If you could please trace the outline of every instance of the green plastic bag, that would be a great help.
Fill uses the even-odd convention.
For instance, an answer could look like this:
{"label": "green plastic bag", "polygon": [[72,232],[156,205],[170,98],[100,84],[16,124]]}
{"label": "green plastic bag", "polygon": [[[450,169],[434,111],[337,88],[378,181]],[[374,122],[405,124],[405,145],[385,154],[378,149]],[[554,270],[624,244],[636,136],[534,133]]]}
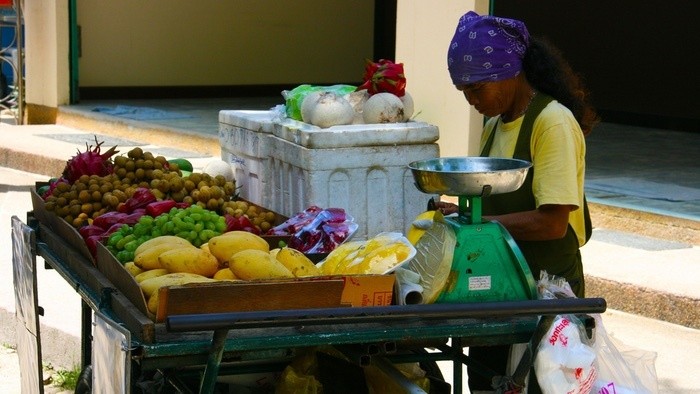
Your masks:
{"label": "green plastic bag", "polygon": [[341,96],[343,96],[356,90],[355,86],[342,84],[327,86],[318,86],[306,84],[302,84],[291,90],[290,91],[286,90],[282,92],[283,97],[285,100],[285,112],[287,117],[295,120],[302,121],[301,110],[301,106],[304,99],[308,94],[318,91],[331,91]]}

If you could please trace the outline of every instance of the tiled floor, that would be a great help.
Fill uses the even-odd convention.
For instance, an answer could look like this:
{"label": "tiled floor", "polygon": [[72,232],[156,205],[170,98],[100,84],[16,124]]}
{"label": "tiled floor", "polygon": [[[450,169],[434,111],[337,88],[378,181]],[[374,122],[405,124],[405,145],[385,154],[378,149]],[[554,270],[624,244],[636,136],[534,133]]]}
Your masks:
{"label": "tiled floor", "polygon": [[[587,139],[587,176],[586,191],[589,201],[614,206],[639,210],[700,221],[700,133],[674,131],[606,123],[600,123]],[[249,109],[267,110],[284,103],[282,95],[277,97],[229,98],[223,99],[99,101],[86,101],[68,108],[90,113],[97,107],[112,109],[119,105],[161,110],[162,119],[150,119],[146,122],[169,128],[214,136],[218,135],[218,114],[220,110]]]}

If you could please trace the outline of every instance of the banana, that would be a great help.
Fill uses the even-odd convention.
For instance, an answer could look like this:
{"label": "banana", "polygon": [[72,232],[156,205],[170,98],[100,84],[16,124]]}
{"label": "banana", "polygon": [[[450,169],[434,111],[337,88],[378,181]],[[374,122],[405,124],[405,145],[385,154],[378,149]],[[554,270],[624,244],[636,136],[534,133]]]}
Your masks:
{"label": "banana", "polygon": [[164,235],[155,237],[148,240],[139,245],[135,250],[134,253],[135,256],[152,247],[158,244],[167,242],[174,243],[179,243],[183,245],[187,245],[191,243],[187,240],[180,237],[169,235]]}
{"label": "banana", "polygon": [[319,276],[321,275],[321,271],[308,257],[298,250],[288,247],[283,247],[275,255],[276,260],[280,261],[286,268],[290,270],[295,277]]}
{"label": "banana", "polygon": [[139,274],[134,277],[137,283],[140,283],[148,279],[153,278],[164,275],[169,273],[166,269],[160,268],[156,269],[146,270]]}
{"label": "banana", "polygon": [[146,298],[150,298],[157,292],[160,287],[181,285],[191,283],[207,283],[212,282],[215,280],[201,275],[181,272],[179,273],[171,273],[148,279],[138,283]]}
{"label": "banana", "polygon": [[124,268],[134,277],[143,272],[145,271],[135,265],[136,264],[132,261],[124,264]]}
{"label": "banana", "polygon": [[184,247],[191,248],[196,248],[187,241],[183,239],[186,243],[184,244],[178,241],[165,241],[151,246],[143,250],[139,254],[135,254],[134,259],[134,263],[139,267],[146,270],[157,268],[163,268],[157,258],[164,252]]}
{"label": "banana", "polygon": [[232,255],[243,250],[252,249],[263,251],[267,253],[270,249],[267,241],[258,235],[244,231],[231,231],[212,238],[208,241],[208,246],[210,251],[216,258],[223,267],[227,266]]}
{"label": "banana", "polygon": [[290,270],[285,267],[282,263],[272,257],[269,252],[253,249],[247,249],[234,254],[229,262],[229,268],[233,273],[237,277],[244,280],[285,278],[293,278],[294,276]]}
{"label": "banana", "polygon": [[160,253],[158,260],[161,266],[172,273],[179,272],[183,272],[197,274],[207,277],[212,277],[219,269],[219,263],[215,257],[210,253],[202,249],[191,246],[183,246],[178,248],[173,249]]}

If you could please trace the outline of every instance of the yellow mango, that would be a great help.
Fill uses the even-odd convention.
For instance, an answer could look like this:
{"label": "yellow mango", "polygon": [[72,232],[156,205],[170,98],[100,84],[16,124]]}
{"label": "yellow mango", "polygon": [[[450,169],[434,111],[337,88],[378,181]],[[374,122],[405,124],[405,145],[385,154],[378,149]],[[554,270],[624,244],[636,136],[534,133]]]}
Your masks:
{"label": "yellow mango", "polygon": [[288,247],[283,247],[275,255],[276,260],[280,261],[286,268],[290,270],[295,277],[319,276],[321,275],[321,271],[308,257],[298,250]]}
{"label": "yellow mango", "polygon": [[211,254],[215,256],[221,266],[228,266],[231,256],[238,252],[248,249],[253,249],[263,251],[267,253],[270,251],[268,242],[258,235],[244,231],[231,231],[212,238],[208,242],[208,246]]}
{"label": "yellow mango", "polygon": [[134,279],[135,279],[137,283],[141,283],[142,281],[164,275],[169,273],[166,269],[160,268],[157,269],[145,270],[141,273],[135,276]]}
{"label": "yellow mango", "polygon": [[237,278],[229,268],[221,268],[214,274],[213,279],[218,280],[239,280],[241,279]]}
{"label": "yellow mango", "polygon": [[135,265],[136,264],[132,261],[124,264],[124,268],[134,277],[143,272],[145,271]]}
{"label": "yellow mango", "polygon": [[190,246],[185,246],[178,248],[169,250],[162,253],[158,256],[158,260],[161,266],[172,273],[183,272],[198,274],[207,277],[212,277],[219,269],[219,264],[216,258],[211,254],[202,249]]}
{"label": "yellow mango", "polygon": [[150,298],[157,292],[159,288],[166,286],[173,286],[191,283],[205,283],[214,282],[214,279],[208,278],[201,275],[182,272],[177,273],[171,273],[145,280],[139,283],[139,285],[146,298]]}
{"label": "yellow mango", "polygon": [[158,294],[157,290],[152,296],[148,298],[147,303],[147,309],[152,313],[155,315],[157,314],[157,310],[159,305]]}
{"label": "yellow mango", "polygon": [[163,268],[158,259],[161,253],[183,247],[196,248],[184,239],[183,240],[188,243],[184,244],[177,242],[170,242],[168,241],[156,244],[144,250],[140,253],[134,255],[134,262],[139,268],[146,269]]}
{"label": "yellow mango", "polygon": [[152,238],[144,242],[135,249],[134,254],[135,256],[152,247],[161,243],[178,243],[184,245],[190,245],[189,241],[183,238],[171,235],[164,235]]}
{"label": "yellow mango", "polygon": [[253,249],[246,249],[232,255],[229,264],[229,268],[236,277],[245,280],[285,278],[293,278],[294,276],[290,270],[285,267],[282,263],[272,257],[268,251],[264,251]]}
{"label": "yellow mango", "polygon": [[349,242],[346,242],[340,245],[333,250],[329,254],[320,266],[322,274],[327,275],[334,275],[342,272],[338,272],[345,266],[357,255],[359,250],[365,243],[364,241],[353,241]]}

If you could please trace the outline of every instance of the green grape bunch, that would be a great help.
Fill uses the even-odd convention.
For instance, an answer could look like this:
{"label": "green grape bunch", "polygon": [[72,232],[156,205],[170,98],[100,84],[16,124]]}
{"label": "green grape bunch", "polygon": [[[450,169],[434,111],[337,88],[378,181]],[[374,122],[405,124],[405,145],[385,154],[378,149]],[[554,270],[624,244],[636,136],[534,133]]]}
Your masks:
{"label": "green grape bunch", "polygon": [[197,205],[193,205],[186,208],[175,208],[154,218],[148,215],[144,215],[132,226],[124,225],[118,230],[111,234],[107,241],[107,249],[123,264],[134,260],[134,252],[138,246],[150,239],[164,235],[173,235],[188,240],[192,245],[199,247],[210,239],[225,232],[226,228],[226,222],[225,217]]}

